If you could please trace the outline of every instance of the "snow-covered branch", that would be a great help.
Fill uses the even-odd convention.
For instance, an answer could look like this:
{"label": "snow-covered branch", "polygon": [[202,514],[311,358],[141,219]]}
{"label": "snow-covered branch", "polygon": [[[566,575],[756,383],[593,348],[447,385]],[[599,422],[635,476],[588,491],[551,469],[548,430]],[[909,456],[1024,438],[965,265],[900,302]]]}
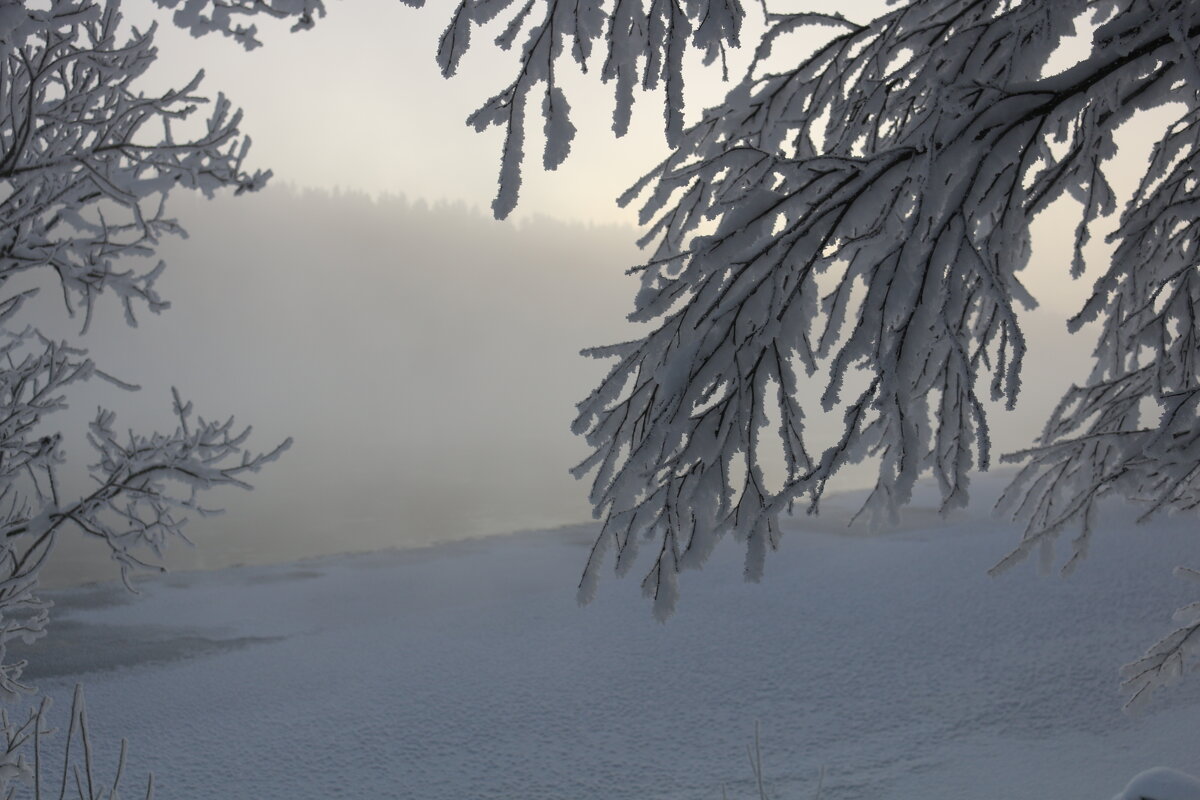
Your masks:
{"label": "snow-covered branch", "polygon": [[[65,497],[59,475],[65,465],[61,436],[49,426],[77,384],[93,378],[124,385],[99,370],[83,349],[50,339],[20,321],[26,302],[37,290],[13,288],[14,277],[34,270],[53,275],[69,313],[82,309],[85,333],[99,295],[110,291],[121,301],[129,324],[136,324],[135,310],[161,311],[169,305],[154,288],[163,263],[141,272],[125,264],[124,257],[152,255],[161,237],[183,231],[164,211],[169,191],[189,188],[209,195],[225,187],[240,192],[260,187],[270,174],[243,169],[249,141],[237,133],[240,116],[222,96],[211,104],[199,94],[200,75],[181,88],[150,96],[138,90],[138,80],[154,61],[153,31],[122,33],[117,1],[54,0],[48,10],[17,9],[4,15],[0,41],[0,289],[0,377],[0,694],[19,691],[21,665],[5,663],[6,644],[16,638],[28,641],[44,633],[47,609],[34,595],[40,570],[64,529],[104,540],[127,582],[131,568],[152,567],[169,538],[182,536],[187,513],[204,513],[197,493],[219,485],[246,487],[246,476],[277,457],[289,443],[259,455],[245,450],[248,432],[226,423],[192,419],[191,406],[174,397],[177,427],[172,433],[117,432],[112,412],[100,410],[88,436],[98,456],[90,471],[97,487],[81,497]],[[192,120],[206,103],[210,108],[207,119]]]}
{"label": "snow-covered branch", "polygon": [[198,93],[200,74],[180,89],[149,97],[136,90],[137,80],[154,60],[153,32],[134,32],[127,41],[118,41],[118,4],[59,3],[55,6],[65,15],[68,5],[85,21],[61,27],[47,25],[28,34],[22,42],[0,50],[0,181],[5,189],[0,199],[0,282],[20,272],[47,268],[55,272],[69,310],[81,305],[89,315],[98,294],[108,289],[119,297],[132,323],[136,304],[156,313],[167,305],[153,287],[162,265],[142,273],[116,265],[121,256],[151,254],[161,236],[180,233],[179,223],[164,214],[166,194],[175,187],[197,189],[209,195],[222,186],[245,192],[263,185],[270,173],[244,171],[243,162],[250,141],[236,134],[241,115],[219,96],[206,120],[195,126],[190,120],[207,101]]}
{"label": "snow-covered branch", "polygon": [[[1155,689],[1167,686],[1177,681],[1190,664],[1193,668],[1200,655],[1200,600],[1180,608],[1175,615],[1177,627],[1149,648],[1142,657],[1122,668],[1123,688],[1129,696],[1125,707],[1135,708],[1146,702]],[[1200,581],[1200,571],[1181,567],[1175,571],[1181,576]]]}
{"label": "snow-covered branch", "polygon": [[[1150,495],[1155,509],[1196,507],[1198,380],[1194,151],[1199,23],[1189,3],[914,0],[865,26],[838,25],[833,39],[789,70],[769,72],[761,58],[721,104],[684,133],[675,152],[622,199],[642,198],[643,244],[653,245],[632,319],[654,323],[642,340],[593,351],[618,360],[600,387],[581,403],[576,427],[595,449],[578,471],[595,470],[591,498],[605,525],[581,584],[581,598],[590,597],[604,550],[616,548],[618,569],[627,569],[639,539],[655,539],[658,555],[643,584],[662,615],[672,608],[676,570],[703,563],[718,537],[729,531],[747,543],[747,576],[761,575],[764,551],[777,542],[777,515],[804,498],[812,511],[841,468],[868,458],[878,463],[878,479],[863,511],[878,521],[896,514],[920,475],[933,474],[941,488],[943,511],[965,504],[971,471],[993,463],[985,397],[1016,405],[1027,344],[1017,318],[1018,304],[1034,305],[1019,277],[1029,258],[1029,221],[1057,197],[1072,196],[1082,207],[1071,271],[1078,276],[1092,225],[1118,207],[1104,174],[1116,128],[1139,110],[1178,103],[1186,112],[1167,132],[1121,220],[1113,264],[1076,323],[1105,319],[1093,385],[1069,392],[1029,459],[1025,479],[1009,496],[1031,525],[1017,557],[1071,521],[1085,521],[1095,499],[1113,488],[1130,498]],[[1049,56],[1088,14],[1099,21],[1090,52],[1061,74],[1044,74]],[[841,430],[810,430],[803,396],[818,380],[823,411],[841,413]],[[1143,398],[1164,412],[1157,423],[1138,420]],[[779,17],[766,36],[764,50],[796,20]],[[786,474],[769,474],[777,460]]]}
{"label": "snow-covered branch", "polygon": [[604,49],[600,80],[613,83],[616,102],[612,128],[618,137],[628,131],[635,90],[665,88],[664,131],[672,146],[681,141],[684,109],[683,58],[687,49],[699,49],[706,64],[725,59],[726,48],[738,46],[744,12],[738,0],[531,0],[514,5],[511,0],[460,0],[440,41],[436,57],[445,77],[451,77],[474,41],[473,34],[480,26],[499,20],[502,26],[493,43],[506,51],[522,40],[516,77],[467,119],[479,132],[494,126],[505,128],[497,198],[492,202],[495,216],[503,219],[515,208],[520,190],[526,127],[531,106],[545,121],[544,169],[553,170],[567,157],[575,132],[570,116],[570,103],[555,72],[566,66],[588,72],[593,66],[593,50]]}

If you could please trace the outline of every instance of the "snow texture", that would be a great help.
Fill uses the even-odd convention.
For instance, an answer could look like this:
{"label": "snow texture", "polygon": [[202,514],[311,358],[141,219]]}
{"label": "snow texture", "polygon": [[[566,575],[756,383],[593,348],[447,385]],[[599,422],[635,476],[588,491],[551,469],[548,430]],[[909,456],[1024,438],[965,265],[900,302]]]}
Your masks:
{"label": "snow texture", "polygon": [[[572,579],[594,531],[588,527],[276,566],[161,576],[143,581],[141,598],[105,584],[54,593],[59,630],[34,646],[58,646],[51,660],[30,651],[32,677],[65,709],[76,679],[85,683],[98,764],[114,763],[116,735],[130,736],[128,783],[135,786],[153,769],[159,798],[214,796],[270,798],[373,797],[659,800],[754,795],[744,750],[760,720],[767,787],[773,797],[810,797],[823,766],[825,800],[1050,797],[1110,797],[1150,764],[1200,773],[1195,741],[1200,685],[1187,681],[1134,716],[1122,713],[1115,665],[1136,655],[1166,609],[1178,605],[1187,584],[1161,580],[1174,563],[1196,552],[1193,526],[1159,521],[1131,536],[1119,532],[1132,516],[1118,509],[1107,516],[1088,568],[1065,580],[1019,568],[995,580],[985,570],[1011,546],[1012,528],[976,515],[939,523],[930,494],[921,494],[899,531],[883,537],[848,533],[830,520],[804,534],[791,530],[791,545],[772,559],[762,585],[746,584],[731,552],[712,560],[687,601],[666,626],[649,619],[632,591],[613,591],[582,610],[574,603]],[[844,521],[854,505],[831,496],[829,514]]]}

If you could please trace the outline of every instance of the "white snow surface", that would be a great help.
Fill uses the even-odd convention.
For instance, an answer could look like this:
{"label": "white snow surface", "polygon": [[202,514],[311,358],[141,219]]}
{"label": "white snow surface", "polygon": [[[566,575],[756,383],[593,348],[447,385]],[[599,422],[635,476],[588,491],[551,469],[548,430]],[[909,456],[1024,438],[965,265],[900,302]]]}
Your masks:
{"label": "white snow surface", "polygon": [[603,580],[595,602],[580,609],[573,595],[593,529],[585,526],[411,550],[336,557],[284,565],[177,574],[141,582],[141,597],[109,584],[58,591],[50,635],[30,654],[36,681],[64,716],[75,681],[85,686],[94,747],[110,775],[120,735],[130,739],[128,787],[153,770],[158,798],[598,798],[708,798],[756,796],[745,750],[760,722],[766,787],[773,798],[811,798],[824,767],[822,798],[1111,798],[1137,774],[1157,765],[1200,774],[1200,675],[1165,690],[1136,718],[1122,713],[1117,670],[1168,629],[1172,611],[1189,600],[1189,583],[1170,578],[1172,566],[1200,562],[1194,519],[1177,518],[1134,529],[1125,510],[1110,515],[1085,564],[1067,580],[1024,565],[994,579],[984,574],[1017,540],[1013,526],[975,516],[948,523],[917,510],[900,530],[883,535],[854,535],[795,519],[759,585],[742,581],[740,555],[732,544],[718,549],[703,572],[683,575],[678,612],[663,625],[637,590],[637,577]]}
{"label": "white snow surface", "polygon": [[1121,794],[1117,795],[1113,800],[1200,800],[1200,781],[1194,777],[1168,768],[1158,767],[1139,773]]}

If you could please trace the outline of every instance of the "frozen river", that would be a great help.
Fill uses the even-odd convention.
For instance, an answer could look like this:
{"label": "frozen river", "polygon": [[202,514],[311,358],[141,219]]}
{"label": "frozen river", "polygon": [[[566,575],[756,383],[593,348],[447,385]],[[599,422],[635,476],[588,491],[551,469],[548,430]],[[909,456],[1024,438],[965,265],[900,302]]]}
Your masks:
{"label": "frozen river", "polygon": [[74,681],[83,680],[101,764],[112,766],[118,736],[130,739],[130,778],[154,771],[158,798],[529,798],[623,799],[751,797],[754,792],[745,747],[761,724],[763,762],[771,798],[812,798],[824,768],[823,799],[1110,798],[1138,771],[1159,764],[1200,773],[1200,674],[1163,693],[1142,716],[1122,714],[1116,670],[1168,629],[1170,612],[1191,599],[1195,585],[1169,577],[1174,564],[1200,564],[1194,519],[1102,537],[1073,578],[1041,577],[1027,564],[993,580],[984,571],[1005,553],[1017,535],[1007,524],[967,521],[916,525],[883,537],[792,531],[769,561],[763,584],[744,584],[735,547],[719,548],[706,571],[684,575],[680,610],[665,626],[654,622],[634,580],[603,580],[597,601],[579,609],[573,589],[591,534],[583,527],[426,548],[330,558],[286,565],[179,574],[141,581],[141,597],[107,584],[60,591],[50,636],[31,656],[36,683],[56,696],[62,716]]}

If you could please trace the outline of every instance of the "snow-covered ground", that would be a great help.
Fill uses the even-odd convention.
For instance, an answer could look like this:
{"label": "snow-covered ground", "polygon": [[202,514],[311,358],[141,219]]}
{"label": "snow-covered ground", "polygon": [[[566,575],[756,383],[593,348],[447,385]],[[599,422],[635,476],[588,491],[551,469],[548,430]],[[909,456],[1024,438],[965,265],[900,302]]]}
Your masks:
{"label": "snow-covered ground", "polygon": [[1150,528],[1124,529],[1128,514],[1116,512],[1082,568],[1070,579],[1040,576],[1027,564],[993,580],[984,573],[1016,541],[1013,527],[978,517],[945,524],[917,511],[900,531],[874,536],[801,529],[808,520],[797,520],[759,585],[743,583],[736,547],[720,548],[704,572],[685,575],[679,611],[665,626],[654,622],[634,580],[608,579],[592,606],[577,608],[573,589],[591,534],[582,527],[432,547],[142,580],[137,598],[110,584],[59,591],[52,632],[31,655],[36,682],[54,695],[63,718],[74,682],[83,681],[100,762],[112,766],[118,736],[130,738],[130,778],[153,770],[159,798],[604,798],[694,798],[751,797],[752,777],[745,750],[759,721],[769,796],[810,799],[824,767],[823,798],[919,799],[1112,798],[1140,771],[1160,764],[1200,775],[1200,674],[1163,693],[1137,718],[1122,714],[1116,669],[1164,632],[1195,585],[1169,577],[1174,564],[1200,564],[1194,519],[1167,520]]}

